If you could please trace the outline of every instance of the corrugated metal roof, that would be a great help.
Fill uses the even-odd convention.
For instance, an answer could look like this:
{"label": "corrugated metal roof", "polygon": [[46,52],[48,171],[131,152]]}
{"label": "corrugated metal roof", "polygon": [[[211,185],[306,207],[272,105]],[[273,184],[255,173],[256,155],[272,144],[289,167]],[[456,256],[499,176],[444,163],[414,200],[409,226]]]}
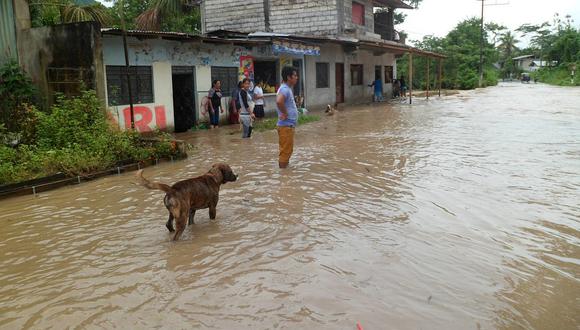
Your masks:
{"label": "corrugated metal roof", "polygon": [[12,4],[12,0],[0,0],[0,64],[5,63],[12,59],[16,60],[18,55],[17,50],[16,34],[13,8]]}

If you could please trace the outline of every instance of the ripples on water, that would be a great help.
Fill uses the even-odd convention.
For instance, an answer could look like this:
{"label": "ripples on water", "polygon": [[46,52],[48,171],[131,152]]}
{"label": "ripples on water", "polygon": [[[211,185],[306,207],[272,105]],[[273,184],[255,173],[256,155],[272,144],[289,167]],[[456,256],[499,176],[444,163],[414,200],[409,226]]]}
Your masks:
{"label": "ripples on water", "polygon": [[146,169],[146,176],[169,183],[203,173],[216,161],[227,161],[241,176],[239,181],[222,187],[217,221],[209,221],[206,210],[196,213],[196,225],[187,228],[180,242],[173,243],[163,225],[167,215],[160,194],[135,185],[132,173],[44,193],[39,196],[1,200],[0,328],[154,328],[288,328],[353,329],[358,321],[367,329],[468,329],[481,328],[578,329],[580,313],[580,230],[580,119],[578,90],[535,85],[510,84],[427,102],[417,99],[413,107],[404,104],[359,107],[298,129],[293,168],[282,172],[275,167],[277,144],[276,132],[257,133],[251,141],[241,141],[237,136],[212,132],[183,136],[199,148],[190,159]]}

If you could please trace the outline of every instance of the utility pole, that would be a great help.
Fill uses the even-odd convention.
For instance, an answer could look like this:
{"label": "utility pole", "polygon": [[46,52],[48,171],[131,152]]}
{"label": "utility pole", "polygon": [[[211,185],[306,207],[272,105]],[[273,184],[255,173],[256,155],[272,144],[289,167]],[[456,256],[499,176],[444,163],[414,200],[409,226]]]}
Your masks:
{"label": "utility pole", "polygon": [[[484,11],[485,1],[487,0],[478,0],[476,1],[481,1],[481,12],[480,33],[480,52],[479,73],[479,86],[481,89],[483,82],[483,57],[484,35]],[[498,1],[496,0],[495,3],[489,4],[487,4],[492,6],[497,5],[505,5],[509,4],[509,0],[506,2],[502,3],[498,3]]]}
{"label": "utility pole", "polygon": [[130,68],[128,54],[127,37],[125,21],[124,16],[124,1],[120,0],[120,15],[122,31],[122,35],[124,50],[126,78],[127,80],[128,92],[130,109],[131,125],[131,129],[134,130],[135,128],[134,114],[134,110],[132,92],[130,76]]}
{"label": "utility pole", "polygon": [[484,36],[483,32],[484,12],[484,6],[485,0],[478,0],[481,1],[481,13],[480,34],[480,53],[479,74],[479,85],[480,89],[482,87],[483,79],[483,52]]}

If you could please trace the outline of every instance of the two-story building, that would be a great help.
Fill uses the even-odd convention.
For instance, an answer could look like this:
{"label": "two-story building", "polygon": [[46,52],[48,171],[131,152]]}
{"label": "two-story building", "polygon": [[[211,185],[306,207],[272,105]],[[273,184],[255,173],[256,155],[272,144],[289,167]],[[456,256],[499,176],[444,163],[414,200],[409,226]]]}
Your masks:
{"label": "two-story building", "polygon": [[[306,107],[320,107],[334,103],[354,103],[371,100],[373,90],[367,86],[377,78],[381,78],[386,96],[390,96],[392,91],[392,82],[396,74],[396,56],[408,52],[419,51],[396,41],[397,37],[393,22],[394,9],[413,9],[400,0],[326,0],[322,1],[304,0],[247,0],[243,1],[221,0],[202,0],[201,5],[203,33],[227,38],[237,33],[226,33],[232,31],[247,34],[248,39],[269,37],[274,42],[281,39],[293,49],[287,52],[274,52],[272,57],[254,57],[255,80],[261,80],[265,74],[262,68],[264,62],[269,62],[271,67],[276,67],[276,77],[269,76],[277,85],[280,81],[280,68],[285,63],[295,64],[301,71],[301,85],[298,90],[305,98]],[[320,50],[313,54],[302,53],[296,48],[307,47],[315,44]],[[283,60],[284,55],[291,60]]]}

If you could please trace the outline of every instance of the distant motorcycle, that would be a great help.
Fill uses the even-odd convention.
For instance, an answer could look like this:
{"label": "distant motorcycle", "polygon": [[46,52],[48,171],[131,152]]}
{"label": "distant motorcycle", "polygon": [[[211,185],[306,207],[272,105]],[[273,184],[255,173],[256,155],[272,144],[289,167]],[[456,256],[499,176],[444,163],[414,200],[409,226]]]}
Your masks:
{"label": "distant motorcycle", "polygon": [[523,73],[521,78],[521,82],[524,83],[529,83],[531,78],[530,79],[530,75],[526,73]]}

